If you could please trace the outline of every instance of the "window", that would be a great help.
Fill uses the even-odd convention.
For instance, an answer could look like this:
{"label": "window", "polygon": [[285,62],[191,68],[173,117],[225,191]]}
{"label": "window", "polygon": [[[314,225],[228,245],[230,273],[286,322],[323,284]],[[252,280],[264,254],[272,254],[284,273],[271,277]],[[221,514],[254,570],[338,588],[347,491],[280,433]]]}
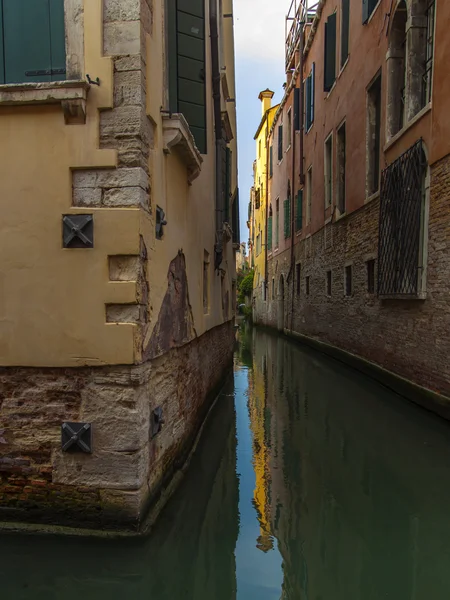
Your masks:
{"label": "window", "polygon": [[332,180],[333,166],[332,162],[333,150],[333,139],[331,133],[330,136],[326,139],[325,144],[325,158],[324,162],[325,178],[325,207],[331,207],[333,200],[333,185]]}
{"label": "window", "polygon": [[306,221],[308,226],[311,222],[312,212],[312,186],[313,178],[312,180],[313,171],[311,166],[307,172],[307,194]]}
{"label": "window", "polygon": [[66,79],[66,58],[64,12],[64,0],[0,0],[0,84],[59,81]]}
{"label": "window", "polygon": [[205,249],[204,253],[203,270],[203,306],[204,312],[206,315],[209,311],[209,265],[210,263],[209,258],[209,254]]}
{"label": "window", "polygon": [[303,223],[303,190],[298,190],[296,200],[296,207],[295,222],[296,232],[300,231],[302,229]]}
{"label": "window", "polygon": [[182,113],[189,125],[197,147],[203,155],[207,150],[206,137],[206,93],[205,60],[205,0],[192,0],[188,2],[177,2],[171,1],[167,2],[168,48],[168,62],[169,108],[172,113]]}
{"label": "window", "polygon": [[278,161],[281,161],[283,157],[283,125],[279,125],[278,128]]}
{"label": "window", "polygon": [[255,192],[255,209],[259,209],[260,208],[261,198],[261,193],[260,189],[257,189]]}
{"label": "window", "polygon": [[369,88],[367,95],[367,155],[366,182],[367,196],[370,196],[379,190],[380,170],[381,132],[381,75],[379,75]]}
{"label": "window", "polygon": [[307,276],[305,279],[305,291],[307,296],[311,295],[310,294],[310,276]]}
{"label": "window", "polygon": [[259,140],[258,147],[258,155],[260,159],[261,157],[261,140]]}
{"label": "window", "polygon": [[392,20],[389,38],[389,46],[387,68],[388,76],[387,109],[387,128],[389,137],[393,136],[403,128],[405,115],[406,87],[406,40],[407,8],[404,0],[399,3]]}
{"label": "window", "polygon": [[269,252],[272,250],[272,246],[273,226],[273,214],[272,207],[271,204],[269,208],[268,227],[268,233],[267,248]]}
{"label": "window", "polygon": [[326,290],[327,296],[331,296],[332,292],[332,274],[331,270],[328,270],[326,276]]}
{"label": "window", "polygon": [[362,21],[365,25],[368,21],[378,3],[379,0],[362,0]]}
{"label": "window", "polygon": [[350,0],[341,0],[341,50],[340,63],[342,69],[346,62],[349,55],[349,40],[350,18]]}
{"label": "window", "polygon": [[373,259],[366,262],[367,276],[367,292],[370,294],[374,294],[375,290],[375,259],[374,261]]}
{"label": "window", "polygon": [[416,298],[426,290],[426,252],[428,235],[429,171],[422,143],[420,139],[395,161],[383,171],[380,199],[380,210],[378,256],[378,292],[380,296],[402,298]]}
{"label": "window", "polygon": [[291,212],[290,208],[291,202],[289,197],[288,199],[284,200],[284,238],[286,239],[290,237],[290,218]]}
{"label": "window", "polygon": [[297,296],[299,296],[301,291],[301,265],[302,264],[298,263],[296,265],[296,292]]}
{"label": "window", "polygon": [[345,295],[347,296],[351,296],[352,294],[352,267],[353,266],[349,265],[345,267],[345,278],[344,276],[345,282]]}
{"label": "window", "polygon": [[311,128],[314,121],[314,114],[315,92],[315,63],[313,63],[311,71],[305,82],[306,91],[305,98],[305,118],[306,132]]}
{"label": "window", "polygon": [[272,300],[275,300],[275,280],[276,279],[272,278]]}
{"label": "window", "polygon": [[325,24],[325,37],[324,60],[325,63],[324,68],[324,91],[329,92],[333,86],[336,79],[336,13],[331,14]]}
{"label": "window", "polygon": [[338,191],[338,209],[340,214],[344,214],[346,211],[346,125],[344,122],[337,131],[337,164],[338,186],[337,193]]}
{"label": "window", "polygon": [[288,150],[291,145],[292,141],[292,116],[291,109],[289,109],[287,113],[287,148]]}
{"label": "window", "polygon": [[276,210],[275,229],[275,247],[277,248],[279,244],[279,199],[277,199],[276,202]]}
{"label": "window", "polygon": [[230,205],[232,193],[231,192],[232,181],[231,177],[232,173],[232,152],[229,147],[225,146],[223,150],[223,162],[224,160],[223,169],[223,181],[224,207],[224,222],[229,223],[230,221]]}
{"label": "window", "polygon": [[258,256],[260,254],[261,250],[261,235],[259,234],[257,234],[256,239],[256,256]]}
{"label": "window", "polygon": [[269,177],[272,178],[273,176],[273,146],[271,143],[269,150]]}

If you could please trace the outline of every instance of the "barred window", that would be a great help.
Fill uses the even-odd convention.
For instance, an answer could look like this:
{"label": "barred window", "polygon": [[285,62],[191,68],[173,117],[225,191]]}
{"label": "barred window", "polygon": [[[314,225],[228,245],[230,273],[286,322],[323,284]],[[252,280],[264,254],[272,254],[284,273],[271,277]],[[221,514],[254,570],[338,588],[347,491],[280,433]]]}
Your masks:
{"label": "barred window", "polygon": [[427,172],[427,165],[422,140],[420,140],[383,171],[380,201],[378,274],[378,294],[382,297],[417,298],[425,289],[424,275],[424,252],[427,233],[424,228],[426,203],[425,180]]}

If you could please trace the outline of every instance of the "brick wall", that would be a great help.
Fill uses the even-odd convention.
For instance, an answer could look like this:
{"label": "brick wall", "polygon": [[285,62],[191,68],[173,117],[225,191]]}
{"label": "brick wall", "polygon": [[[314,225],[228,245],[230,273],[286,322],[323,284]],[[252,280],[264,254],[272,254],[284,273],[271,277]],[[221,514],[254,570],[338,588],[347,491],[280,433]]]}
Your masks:
{"label": "brick wall", "polygon": [[[326,226],[315,234],[295,246],[295,261],[302,265],[299,295],[290,268],[290,249],[269,259],[269,290],[268,299],[257,318],[260,322],[277,328],[279,310],[284,309],[284,326],[302,334],[313,337],[359,355],[423,386],[446,395],[450,395],[450,279],[450,156],[431,167],[431,186],[428,251],[427,300],[379,300],[376,295],[368,293],[366,261],[377,258],[378,240],[379,200],[374,200],[345,218]],[[348,264],[352,264],[353,286],[352,296],[346,297],[344,291],[344,269]],[[327,296],[326,279],[328,269],[332,271],[332,294]],[[281,274],[289,282],[285,284],[284,303],[279,288]],[[310,276],[310,296],[306,295],[306,276]],[[275,299],[272,295],[272,278],[275,278]]]}
{"label": "brick wall", "polygon": [[[0,520],[14,520],[102,528],[129,528],[138,529],[146,509],[183,461],[191,446],[217,388],[231,364],[234,339],[234,327],[231,321],[150,362],[140,366],[73,369],[41,369],[21,368],[0,370]],[[93,454],[68,454],[61,451],[60,428],[63,421],[87,421],[93,424]],[[162,407],[164,424],[160,433],[152,439],[150,435],[151,414],[155,407]]]}

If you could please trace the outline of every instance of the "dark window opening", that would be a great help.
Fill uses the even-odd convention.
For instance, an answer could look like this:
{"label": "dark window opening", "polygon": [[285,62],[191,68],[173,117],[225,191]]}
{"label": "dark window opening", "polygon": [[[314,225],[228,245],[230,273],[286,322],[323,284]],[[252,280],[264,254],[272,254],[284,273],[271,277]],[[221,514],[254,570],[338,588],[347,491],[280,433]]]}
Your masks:
{"label": "dark window opening", "polygon": [[281,161],[283,157],[283,125],[279,125],[278,128],[278,161]]}
{"label": "dark window opening", "polygon": [[310,276],[307,276],[305,280],[305,291],[307,296],[311,295],[310,294]]}
{"label": "dark window opening", "polygon": [[311,128],[314,121],[314,115],[315,93],[315,63],[313,63],[310,74],[306,79],[305,84],[306,91],[305,96],[305,120],[306,132]]}
{"label": "dark window opening", "polygon": [[407,9],[405,0],[402,0],[398,6],[393,17],[389,37],[389,57],[387,63],[388,80],[387,107],[387,128],[389,137],[393,137],[397,133],[403,128],[405,116],[406,82],[406,41]]}
{"label": "dark window opening", "polygon": [[341,68],[344,66],[349,55],[349,40],[350,18],[350,0],[342,0],[341,9],[341,54],[340,60]]}
{"label": "dark window opening", "polygon": [[366,265],[367,269],[367,290],[369,294],[374,294],[375,290],[375,260],[371,260],[367,261]]}
{"label": "dark window opening", "polygon": [[362,20],[363,24],[366,24],[371,16],[377,5],[379,0],[362,0],[363,9],[362,11],[363,15],[362,16]]}
{"label": "dark window opening", "polygon": [[301,291],[301,265],[302,264],[298,263],[296,265],[296,292],[297,296],[299,296]]}
{"label": "dark window opening", "polygon": [[329,92],[335,83],[336,77],[336,13],[331,14],[325,24],[325,44],[324,55],[325,59],[324,72],[324,91]]}
{"label": "dark window opening", "polygon": [[296,209],[296,221],[295,219],[296,227],[296,232],[301,231],[303,224],[303,190],[298,190],[297,196]]}
{"label": "dark window opening", "polygon": [[345,295],[347,296],[351,296],[352,294],[352,267],[353,266],[349,265],[345,267]]}
{"label": "dark window opening", "polygon": [[330,269],[328,272],[327,270],[326,284],[327,296],[331,296],[332,292],[332,273]]}

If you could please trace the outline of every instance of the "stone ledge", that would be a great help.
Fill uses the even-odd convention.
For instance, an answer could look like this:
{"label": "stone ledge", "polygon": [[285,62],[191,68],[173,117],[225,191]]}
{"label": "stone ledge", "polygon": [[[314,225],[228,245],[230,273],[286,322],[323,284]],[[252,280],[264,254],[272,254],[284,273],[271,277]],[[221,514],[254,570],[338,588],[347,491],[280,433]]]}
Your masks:
{"label": "stone ledge", "polygon": [[174,147],[176,148],[186,164],[188,171],[188,180],[190,184],[199,176],[203,159],[198,149],[195,144],[195,141],[188,124],[182,113],[162,114],[164,152],[169,155]]}
{"label": "stone ledge", "polygon": [[86,119],[86,107],[87,97],[90,86],[86,81],[82,80],[69,80],[71,81],[27,83],[0,85],[0,106],[18,106],[41,105],[61,104],[63,110],[66,123],[70,124],[85,123]]}
{"label": "stone ledge", "polygon": [[450,398],[423,387],[372,362],[360,356],[351,353],[336,346],[288,329],[284,329],[284,334],[302,344],[308,346],[341,362],[377,381],[400,396],[445,419],[450,421]]}

